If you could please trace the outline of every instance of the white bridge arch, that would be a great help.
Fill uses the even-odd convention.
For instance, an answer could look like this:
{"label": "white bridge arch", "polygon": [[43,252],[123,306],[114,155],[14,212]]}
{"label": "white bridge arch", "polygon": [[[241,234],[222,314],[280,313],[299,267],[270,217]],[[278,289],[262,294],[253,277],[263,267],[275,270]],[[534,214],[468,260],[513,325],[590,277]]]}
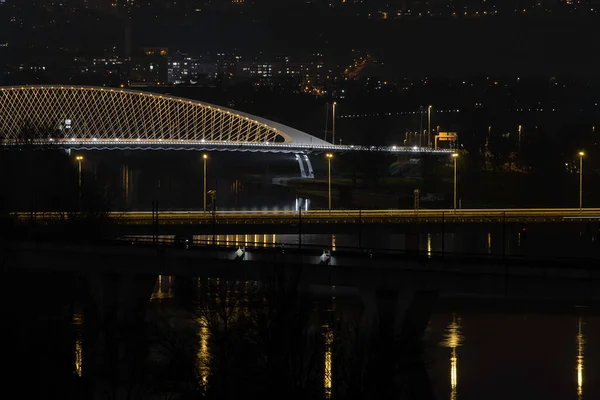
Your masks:
{"label": "white bridge arch", "polygon": [[81,86],[52,85],[44,86],[0,87],[0,143],[15,144],[23,142],[88,145],[137,143],[149,145],[165,143],[178,144],[204,144],[248,146],[265,145],[289,145],[295,147],[329,147],[333,145],[311,135],[279,123],[234,110],[202,102],[160,94],[124,89]]}

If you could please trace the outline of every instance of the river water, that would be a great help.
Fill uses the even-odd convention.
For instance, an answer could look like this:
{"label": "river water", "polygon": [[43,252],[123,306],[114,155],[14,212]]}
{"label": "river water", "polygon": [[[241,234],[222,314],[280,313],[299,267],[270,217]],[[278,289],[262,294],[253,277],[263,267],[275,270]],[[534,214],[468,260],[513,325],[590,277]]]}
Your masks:
{"label": "river water", "polygon": [[440,299],[433,304],[425,330],[415,338],[373,329],[361,295],[338,287],[294,287],[272,277],[259,281],[232,281],[207,277],[100,275],[83,270],[75,273],[9,270],[4,273],[6,287],[2,309],[8,333],[5,344],[5,364],[11,366],[5,377],[24,395],[39,398],[100,398],[104,392],[110,398],[307,398],[340,399],[368,398],[451,399],[591,399],[600,397],[598,374],[600,366],[600,314],[596,308],[578,304],[525,301],[510,299]]}

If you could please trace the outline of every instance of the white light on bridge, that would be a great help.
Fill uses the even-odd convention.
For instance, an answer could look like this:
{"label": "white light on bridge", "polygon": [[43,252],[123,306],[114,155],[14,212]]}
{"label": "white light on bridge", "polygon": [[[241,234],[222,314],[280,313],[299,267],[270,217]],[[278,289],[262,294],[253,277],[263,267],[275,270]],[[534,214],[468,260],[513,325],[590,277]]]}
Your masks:
{"label": "white light on bridge", "polygon": [[236,252],[235,251],[236,259],[241,260],[243,260],[246,252],[245,253],[245,248],[244,246],[240,246]]}

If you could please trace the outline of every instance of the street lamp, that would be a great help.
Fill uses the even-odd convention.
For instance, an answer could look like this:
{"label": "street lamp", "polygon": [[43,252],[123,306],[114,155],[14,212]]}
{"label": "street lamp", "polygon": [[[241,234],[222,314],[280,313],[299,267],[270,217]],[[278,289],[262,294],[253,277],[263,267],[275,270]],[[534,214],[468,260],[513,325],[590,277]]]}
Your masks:
{"label": "street lamp", "polygon": [[325,131],[324,138],[325,142],[327,140],[328,132],[328,127],[329,109],[329,104],[327,101],[326,106],[326,116]]}
{"label": "street lamp", "polygon": [[582,210],[582,204],[583,184],[583,159],[584,153],[585,152],[581,151],[577,154],[579,154],[580,160],[580,166],[579,170],[580,174],[579,203],[579,209]]}
{"label": "street lamp", "polygon": [[328,207],[330,213],[332,208],[331,203],[331,161],[333,157],[333,153],[327,153],[326,156],[328,160]]}
{"label": "street lamp", "polygon": [[206,213],[207,203],[207,163],[208,156],[206,153],[202,155],[203,163],[203,209],[204,213]]}
{"label": "street lamp", "polygon": [[454,163],[454,194],[453,199],[454,199],[453,203],[454,207],[454,211],[456,211],[457,205],[457,163],[458,153],[453,153],[452,155]]}
{"label": "street lamp", "polygon": [[432,107],[430,104],[428,107],[428,129],[427,133],[428,137],[428,147],[431,147],[431,111]]}
{"label": "street lamp", "polygon": [[336,145],[335,144],[335,123],[336,117],[335,113],[336,107],[337,102],[334,101],[333,103],[332,112],[332,144]]}

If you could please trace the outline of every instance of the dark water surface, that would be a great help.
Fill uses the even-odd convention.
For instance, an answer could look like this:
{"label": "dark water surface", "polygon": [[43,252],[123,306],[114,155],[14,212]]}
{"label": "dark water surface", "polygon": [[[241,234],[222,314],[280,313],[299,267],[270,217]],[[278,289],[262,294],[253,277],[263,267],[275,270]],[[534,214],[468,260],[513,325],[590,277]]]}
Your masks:
{"label": "dark water surface", "polygon": [[575,304],[538,303],[500,299],[439,299],[434,302],[425,331],[411,336],[407,331],[395,332],[373,321],[361,290],[326,286],[294,286],[294,273],[270,276],[259,282],[241,282],[205,277],[101,275],[86,270],[84,265],[79,273],[42,272],[35,270],[5,270],[2,308],[6,336],[4,341],[5,381],[25,396],[36,398],[309,398],[506,399],[591,399],[600,397],[598,380],[600,317],[596,309]]}

